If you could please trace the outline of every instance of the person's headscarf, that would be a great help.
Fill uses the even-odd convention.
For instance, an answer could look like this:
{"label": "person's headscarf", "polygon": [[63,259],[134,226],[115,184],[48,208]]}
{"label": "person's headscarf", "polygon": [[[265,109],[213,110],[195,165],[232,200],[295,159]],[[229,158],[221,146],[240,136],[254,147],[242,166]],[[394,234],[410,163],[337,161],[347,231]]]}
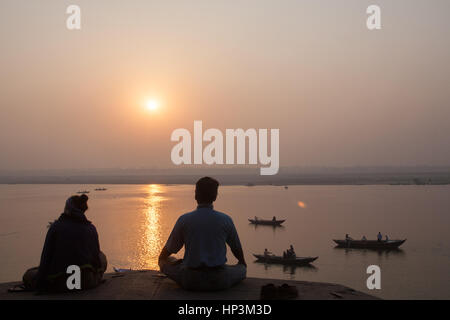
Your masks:
{"label": "person's headscarf", "polygon": [[84,223],[91,223],[84,214],[87,209],[87,203],[88,197],[84,194],[80,196],[75,195],[70,197],[66,200],[64,211],[59,218],[52,222],[48,222],[47,228],[50,228],[53,224],[55,222],[59,220],[63,220],[67,219],[74,220]]}
{"label": "person's headscarf", "polygon": [[72,196],[67,199],[65,204],[64,213],[62,214],[69,216],[83,220],[87,220],[84,214],[87,209],[87,205],[82,205],[87,203],[88,198],[85,194],[81,196]]}

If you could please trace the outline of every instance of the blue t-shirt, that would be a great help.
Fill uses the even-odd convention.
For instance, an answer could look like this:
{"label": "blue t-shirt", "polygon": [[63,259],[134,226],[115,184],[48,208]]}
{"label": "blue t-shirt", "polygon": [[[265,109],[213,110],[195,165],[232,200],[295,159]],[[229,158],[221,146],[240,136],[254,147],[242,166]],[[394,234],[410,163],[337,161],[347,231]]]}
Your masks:
{"label": "blue t-shirt", "polygon": [[202,266],[213,267],[224,265],[227,261],[226,256],[226,244],[228,244],[233,251],[241,248],[241,244],[236,229],[232,220],[228,215],[214,210],[212,206],[206,207],[199,207],[194,211],[180,216],[173,229],[166,244],[166,248],[169,253],[177,253],[185,244],[185,251],[183,264],[189,267],[194,268]]}

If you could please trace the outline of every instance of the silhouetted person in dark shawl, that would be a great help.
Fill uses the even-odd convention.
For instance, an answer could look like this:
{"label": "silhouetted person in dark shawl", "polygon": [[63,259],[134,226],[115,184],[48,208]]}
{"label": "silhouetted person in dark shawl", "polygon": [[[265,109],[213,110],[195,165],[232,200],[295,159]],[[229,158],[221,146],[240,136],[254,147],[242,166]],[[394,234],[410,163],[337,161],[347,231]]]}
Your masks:
{"label": "silhouetted person in dark shawl", "polygon": [[58,219],[50,225],[45,241],[42,253],[39,267],[30,269],[25,274],[23,278],[26,289],[42,291],[63,291],[68,290],[66,284],[67,277],[71,275],[66,273],[67,269],[70,265],[75,265],[81,268],[81,289],[86,289],[94,287],[100,283],[107,266],[106,256],[100,250],[98,235],[96,228],[85,216],[85,212],[88,208],[87,204],[88,198],[85,194],[78,196],[73,196],[67,199],[64,211]]}

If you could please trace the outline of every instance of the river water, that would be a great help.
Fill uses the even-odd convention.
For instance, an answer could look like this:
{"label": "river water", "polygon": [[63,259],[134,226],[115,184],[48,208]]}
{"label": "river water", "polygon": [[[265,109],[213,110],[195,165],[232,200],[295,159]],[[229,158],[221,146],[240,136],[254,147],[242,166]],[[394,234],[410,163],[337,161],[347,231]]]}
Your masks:
{"label": "river water", "polygon": [[[279,186],[221,186],[214,209],[227,213],[233,218],[243,245],[248,265],[248,276],[339,283],[387,299],[450,299],[450,186],[291,186],[287,189]],[[196,205],[193,197],[194,185],[0,185],[0,255],[1,259],[0,282],[19,280],[26,268],[38,265],[48,222],[57,218],[63,209],[66,198],[80,190],[90,190],[88,217],[97,227],[100,237],[100,243],[109,260],[109,272],[114,267],[138,269],[158,269],[157,258],[178,216],[194,209]],[[355,239],[365,236],[374,239],[379,231],[383,234],[388,234],[390,239],[408,239],[398,250],[385,252],[336,248],[331,239],[343,238],[347,232]],[[291,243],[294,247],[298,256],[320,256],[311,267],[287,267],[255,263],[252,253],[261,253],[266,248],[280,255]],[[381,290],[367,290],[366,283],[368,276],[366,270],[369,265],[378,265],[381,269]],[[250,225],[247,219],[255,216],[266,218],[276,217],[286,219],[283,227],[277,228]],[[229,264],[236,261],[228,249]],[[93,191],[98,187],[106,187],[107,191]]]}

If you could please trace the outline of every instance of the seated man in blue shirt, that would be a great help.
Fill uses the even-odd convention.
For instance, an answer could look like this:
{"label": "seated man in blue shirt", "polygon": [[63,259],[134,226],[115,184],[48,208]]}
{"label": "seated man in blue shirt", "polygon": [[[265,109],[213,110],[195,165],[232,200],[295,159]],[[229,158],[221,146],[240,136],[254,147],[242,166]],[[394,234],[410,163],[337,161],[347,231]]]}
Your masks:
{"label": "seated man in blue shirt", "polygon": [[[216,200],[219,182],[209,177],[203,177],[196,183],[195,196],[198,206],[195,211],[180,216],[173,229],[165,246],[162,250],[159,259],[159,264],[161,271],[184,288],[190,290],[210,291],[226,289],[242,281],[246,276],[246,264],[241,244],[236,229],[232,220],[228,215],[214,210],[212,203]],[[231,251],[238,260],[238,265],[226,265],[226,243],[230,246]],[[184,260],[178,260],[169,256],[178,252],[185,245]]]}

